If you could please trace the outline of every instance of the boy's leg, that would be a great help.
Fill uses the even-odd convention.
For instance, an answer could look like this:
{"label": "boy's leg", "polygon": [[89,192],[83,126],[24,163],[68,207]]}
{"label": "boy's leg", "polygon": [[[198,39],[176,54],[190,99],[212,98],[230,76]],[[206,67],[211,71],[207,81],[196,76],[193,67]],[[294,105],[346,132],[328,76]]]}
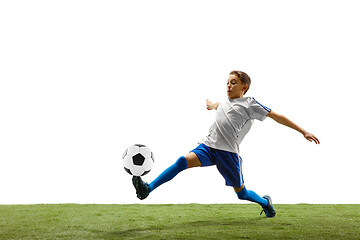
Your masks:
{"label": "boy's leg", "polygon": [[253,191],[249,190],[247,190],[244,184],[243,184],[240,188],[234,187],[234,189],[239,199],[244,200],[246,200],[260,204],[262,207],[266,207],[268,203],[268,200],[264,198],[261,197]]}
{"label": "boy's leg", "polygon": [[276,212],[272,204],[272,202],[270,196],[267,196],[261,197],[254,192],[245,188],[244,183],[240,188],[234,187],[234,189],[239,199],[246,200],[257,203],[261,205],[266,215],[266,217],[275,217],[276,213]]}
{"label": "boy's leg", "polygon": [[191,152],[184,156],[183,158],[183,156],[178,159],[173,165],[169,167],[162,173],[152,182],[149,185],[149,189],[150,193],[152,191],[162,184],[172,179],[180,172],[188,168],[196,167],[201,166],[200,160],[199,159],[195,153]]}
{"label": "boy's leg", "polygon": [[170,181],[172,179],[180,172],[188,168],[196,167],[201,166],[200,160],[199,159],[195,153],[191,152],[184,157],[183,156],[178,159],[174,164],[169,167],[158,176],[154,181],[149,184],[146,183],[142,181],[141,177],[133,177],[133,184],[136,190],[138,198],[142,200],[146,198],[149,194],[151,192],[159,186],[166,182]]}

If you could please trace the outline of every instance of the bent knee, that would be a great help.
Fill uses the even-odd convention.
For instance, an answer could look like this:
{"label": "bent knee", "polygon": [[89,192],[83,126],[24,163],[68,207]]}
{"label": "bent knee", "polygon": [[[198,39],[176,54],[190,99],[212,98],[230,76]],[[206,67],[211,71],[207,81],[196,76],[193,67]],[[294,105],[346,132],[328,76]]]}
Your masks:
{"label": "bent knee", "polygon": [[241,191],[245,188],[245,186],[243,183],[239,188],[237,187],[233,187],[233,188],[235,191],[237,193]]}
{"label": "bent knee", "polygon": [[234,189],[239,199],[244,200],[246,200],[248,197],[248,192],[244,185],[243,185],[239,188],[234,187]]}
{"label": "bent knee", "polygon": [[182,156],[176,161],[176,165],[182,170],[185,170],[188,166],[188,164],[186,158],[183,156]]}

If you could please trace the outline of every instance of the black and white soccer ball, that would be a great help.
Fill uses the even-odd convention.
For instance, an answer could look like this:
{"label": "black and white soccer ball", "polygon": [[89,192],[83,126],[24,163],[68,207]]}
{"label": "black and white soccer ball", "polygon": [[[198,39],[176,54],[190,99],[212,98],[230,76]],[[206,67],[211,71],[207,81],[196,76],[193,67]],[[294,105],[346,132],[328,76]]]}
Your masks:
{"label": "black and white soccer ball", "polygon": [[122,157],[124,169],[130,174],[136,176],[143,176],[150,172],[154,164],[154,156],[152,152],[149,148],[144,145],[140,144],[135,144],[126,149]]}

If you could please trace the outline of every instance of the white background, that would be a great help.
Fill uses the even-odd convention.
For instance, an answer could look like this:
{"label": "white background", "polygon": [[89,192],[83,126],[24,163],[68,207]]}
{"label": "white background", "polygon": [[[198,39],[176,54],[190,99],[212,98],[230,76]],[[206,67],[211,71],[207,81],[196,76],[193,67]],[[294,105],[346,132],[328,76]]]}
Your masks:
{"label": "white background", "polygon": [[232,189],[224,185],[224,180],[214,167],[191,169],[181,173],[169,183],[158,188],[144,201],[137,200],[129,175],[123,169],[121,159],[123,151],[135,142],[145,144],[155,153],[155,168],[143,178],[149,182],[180,157],[196,147],[199,140],[206,136],[214,118],[215,111],[206,111],[205,99],[217,101],[226,99],[226,81],[230,70],[241,70],[247,72],[253,80],[247,96],[253,96],[261,103],[286,116],[319,138],[321,145],[308,142],[298,132],[278,124],[271,119],[255,123],[240,147],[246,186],[261,195],[270,194],[275,203],[360,203],[359,182],[359,100],[358,96],[360,55],[359,16],[355,1],[0,1],[0,204],[59,203],[240,203]]}

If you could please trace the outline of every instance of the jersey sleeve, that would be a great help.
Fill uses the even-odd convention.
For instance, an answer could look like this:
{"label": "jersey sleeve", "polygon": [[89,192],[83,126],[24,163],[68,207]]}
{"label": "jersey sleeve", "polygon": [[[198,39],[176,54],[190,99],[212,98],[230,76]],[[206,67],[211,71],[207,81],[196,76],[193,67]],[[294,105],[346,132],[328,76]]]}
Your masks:
{"label": "jersey sleeve", "polygon": [[256,98],[251,98],[249,110],[250,114],[250,116],[252,119],[256,119],[262,121],[266,118],[267,114],[271,111],[271,109],[261,104],[254,99]]}

